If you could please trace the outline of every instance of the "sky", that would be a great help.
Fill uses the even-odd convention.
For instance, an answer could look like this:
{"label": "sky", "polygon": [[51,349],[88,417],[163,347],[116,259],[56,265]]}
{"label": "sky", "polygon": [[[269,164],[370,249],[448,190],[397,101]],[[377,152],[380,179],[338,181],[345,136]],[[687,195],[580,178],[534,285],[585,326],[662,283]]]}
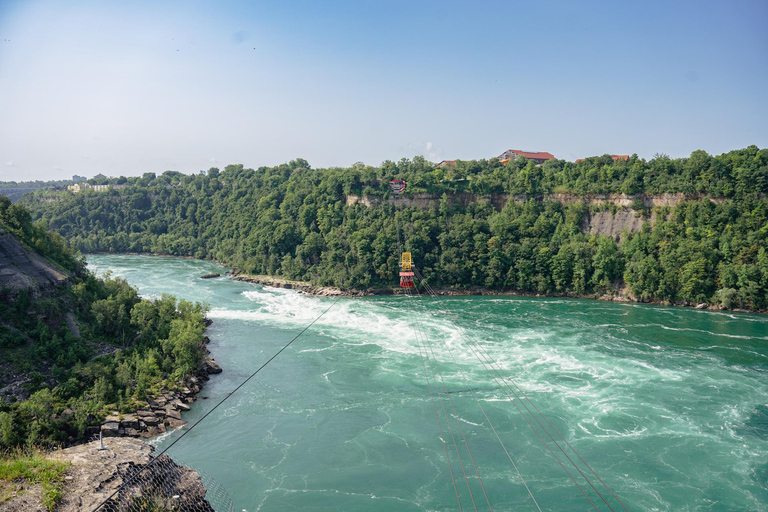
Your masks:
{"label": "sky", "polygon": [[714,155],[751,145],[768,146],[768,1],[468,1],[274,1],[144,0],[118,1],[0,0],[0,181],[67,179],[74,175],[135,175],[172,170],[188,173],[240,162],[247,167],[272,166],[303,157],[314,167],[349,166],[357,162],[378,166],[384,161],[422,155],[429,160],[491,158],[508,149],[546,151],[567,160],[608,153],[683,157],[700,148]]}

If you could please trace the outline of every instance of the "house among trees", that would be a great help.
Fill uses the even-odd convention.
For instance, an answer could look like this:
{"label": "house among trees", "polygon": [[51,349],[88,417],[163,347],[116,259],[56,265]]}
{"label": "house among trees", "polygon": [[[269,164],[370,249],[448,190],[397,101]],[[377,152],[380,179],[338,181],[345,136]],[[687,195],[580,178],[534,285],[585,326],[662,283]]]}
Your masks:
{"label": "house among trees", "polygon": [[456,161],[452,160],[444,160],[440,162],[434,165],[439,168],[449,165],[451,166],[456,165]]}
{"label": "house among trees", "polygon": [[533,152],[509,149],[497,157],[503,163],[516,159],[523,155],[526,159],[533,160],[538,164],[541,164],[548,160],[556,159],[555,156],[548,152]]}

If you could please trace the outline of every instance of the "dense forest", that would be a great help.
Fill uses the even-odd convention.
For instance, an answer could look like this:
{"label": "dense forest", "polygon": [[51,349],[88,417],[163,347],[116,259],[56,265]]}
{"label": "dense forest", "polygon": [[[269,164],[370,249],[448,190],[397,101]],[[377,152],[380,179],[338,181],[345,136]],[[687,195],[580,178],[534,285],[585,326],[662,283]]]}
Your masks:
{"label": "dense forest", "polygon": [[68,283],[50,290],[0,289],[0,382],[22,381],[27,400],[16,400],[14,396],[0,398],[0,448],[73,442],[87,436],[87,426],[98,424],[110,404],[122,411],[136,410],[148,396],[160,392],[161,388],[174,389],[182,378],[198,369],[205,354],[203,339],[205,306],[165,296],[155,300],[141,300],[135,289],[118,277],[97,278],[86,269],[83,259],[67,248],[61,236],[47,232],[42,225],[33,223],[25,207],[11,204],[8,199],[0,196],[0,231],[13,236],[31,251],[40,254],[53,264],[67,271],[71,277]]}
{"label": "dense forest", "polygon": [[[648,161],[635,156],[615,161],[608,155],[573,163],[555,159],[538,166],[522,157],[503,164],[496,159],[465,161],[440,168],[420,157],[370,167],[359,163],[349,168],[312,169],[304,159],[269,168],[248,169],[238,165],[210,169],[206,175],[186,175],[171,171],[134,178],[113,178],[106,181],[123,187],[103,192],[37,192],[26,200],[35,217],[66,238],[72,247],[84,252],[145,252],[212,258],[249,273],[274,275],[344,288],[363,289],[394,286],[396,277],[398,228],[415,261],[433,286],[457,288],[482,287],[495,290],[587,296],[622,293],[643,301],[714,303],[729,308],[768,308],[768,150],[752,146],[716,156],[697,150],[687,158],[673,159],[661,154]],[[586,198],[596,194],[626,194],[636,198],[632,207],[644,220],[642,230],[615,238],[585,234],[584,222],[596,209],[615,208],[611,205],[590,205]],[[435,209],[398,206],[387,185],[391,179],[407,180],[407,196],[424,192],[443,198]],[[643,206],[642,195],[681,193],[686,199],[675,206],[650,211]],[[376,196],[384,201],[380,207],[346,206],[346,196]],[[500,211],[485,199],[503,194],[508,200]],[[476,195],[466,206],[450,199],[460,193]],[[562,203],[555,194],[569,194],[578,200]]]}

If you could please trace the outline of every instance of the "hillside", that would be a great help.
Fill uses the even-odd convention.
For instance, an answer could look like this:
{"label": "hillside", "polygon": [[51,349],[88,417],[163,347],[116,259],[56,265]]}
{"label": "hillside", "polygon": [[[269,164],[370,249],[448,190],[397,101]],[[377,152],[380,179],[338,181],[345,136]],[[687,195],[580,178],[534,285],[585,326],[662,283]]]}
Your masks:
{"label": "hillside", "polygon": [[0,290],[15,291],[24,289],[29,290],[35,290],[60,284],[69,278],[70,274],[62,269],[58,268],[51,262],[36,254],[25,249],[17,239],[0,228]]}
{"label": "hillside", "polygon": [[[169,172],[112,180],[125,188],[103,192],[59,193],[39,192],[27,202],[34,215],[67,239],[71,246],[85,252],[144,252],[216,259],[249,274],[268,275],[346,289],[386,288],[396,285],[398,234],[432,286],[461,290],[477,287],[498,291],[593,297],[622,295],[635,300],[674,303],[711,303],[727,308],[765,309],[768,305],[768,150],[752,146],[714,157],[698,150],[688,158],[672,159],[662,155],[647,161],[634,155],[625,161],[604,156],[573,163],[553,159],[539,166],[522,158],[504,163],[491,159],[437,167],[420,157],[371,167],[360,164],[349,168],[313,169],[302,159],[272,168],[246,169],[240,164],[209,170],[207,176]],[[407,180],[407,192],[396,198],[388,189],[390,179]]]}
{"label": "hillside", "polygon": [[47,231],[43,225],[32,222],[28,210],[0,198],[0,373],[0,450],[25,445],[73,444],[99,431],[100,422],[110,413],[128,413],[148,408],[147,400],[155,396],[174,396],[184,390],[186,380],[204,368],[207,351],[204,342],[206,306],[164,296],[154,300],[142,300],[135,289],[122,280],[111,277],[97,278],[86,270],[83,260],[65,246],[61,237]]}

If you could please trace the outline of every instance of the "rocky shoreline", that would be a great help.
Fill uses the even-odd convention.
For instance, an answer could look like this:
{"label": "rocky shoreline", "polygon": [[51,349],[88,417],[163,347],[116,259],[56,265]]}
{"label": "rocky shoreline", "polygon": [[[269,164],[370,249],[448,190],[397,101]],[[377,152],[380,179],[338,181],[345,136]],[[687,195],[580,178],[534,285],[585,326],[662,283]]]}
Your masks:
{"label": "rocky shoreline", "polygon": [[[737,308],[728,310],[719,304],[699,303],[693,303],[685,301],[644,301],[638,300],[630,295],[624,290],[614,290],[614,293],[582,295],[572,293],[556,294],[541,294],[533,292],[494,290],[476,286],[463,289],[439,288],[432,289],[437,296],[503,296],[547,298],[567,298],[645,304],[663,306],[688,307],[703,310],[728,311],[740,313],[768,313],[768,310],[753,310]],[[311,283],[302,281],[295,281],[277,277],[262,275],[250,275],[234,270],[229,272],[232,280],[272,287],[297,290],[308,295],[324,297],[336,297],[340,296],[353,297],[389,295],[400,295],[406,293],[401,288],[384,288],[361,290],[312,285]]]}
{"label": "rocky shoreline", "polygon": [[[693,303],[685,301],[643,301],[633,297],[622,289],[614,290],[614,293],[583,295],[573,293],[555,294],[542,294],[531,292],[493,290],[475,286],[464,289],[436,288],[432,291],[438,296],[468,296],[475,295],[508,296],[547,298],[570,298],[655,305],[659,306],[690,307],[703,310],[728,311],[739,313],[762,314],[768,314],[768,310],[756,310],[739,308],[727,309],[718,304],[700,303]],[[398,288],[374,288],[365,290],[349,289],[342,289],[330,286],[315,286],[308,282],[291,280],[278,277],[263,275],[250,275],[234,269],[226,272],[234,280],[278,288],[293,289],[313,296],[330,297],[344,296],[349,297],[354,297],[403,294],[405,292]],[[155,253],[139,253],[133,252],[123,253],[95,252],[92,254],[118,254],[143,255],[190,259],[199,259],[189,256],[178,256]],[[226,266],[226,264],[215,260],[208,260]]]}
{"label": "rocky shoreline", "polygon": [[[207,355],[198,371],[178,383],[178,390],[165,389],[158,395],[147,398],[146,407],[138,410],[134,413],[121,413],[116,410],[110,412],[98,428],[98,432],[104,437],[133,437],[150,438],[166,432],[168,428],[175,429],[188,423],[180,417],[182,413],[190,410],[190,406],[198,397],[204,383],[209,380],[210,375],[221,373],[222,369],[213,358]],[[210,340],[206,335],[202,340],[206,345]],[[211,324],[212,320],[206,319],[206,326]]]}

